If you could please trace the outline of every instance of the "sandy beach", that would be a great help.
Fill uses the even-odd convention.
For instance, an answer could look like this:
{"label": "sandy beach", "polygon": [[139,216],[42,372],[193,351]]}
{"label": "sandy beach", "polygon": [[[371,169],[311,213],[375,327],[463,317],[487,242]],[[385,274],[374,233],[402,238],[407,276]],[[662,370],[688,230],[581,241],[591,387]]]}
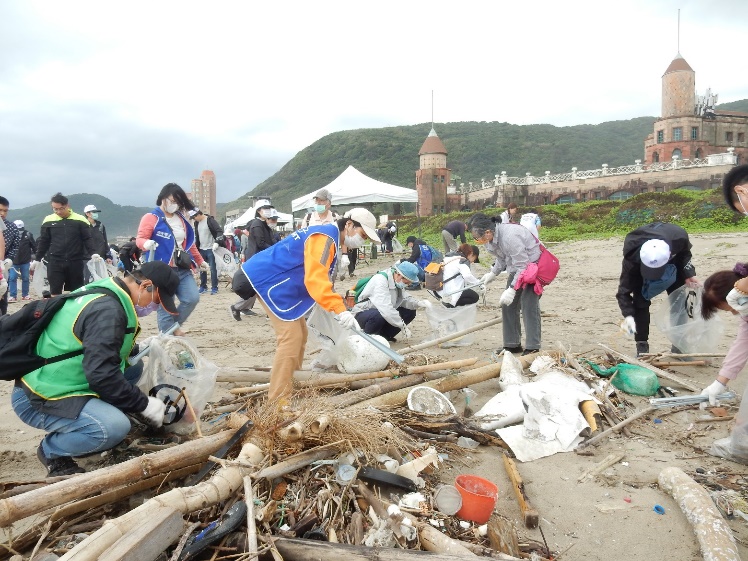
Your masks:
{"label": "sandy beach", "polygon": [[[530,501],[540,514],[540,526],[549,547],[567,559],[606,560],[629,559],[696,560],[702,558],[692,527],[672,497],[657,487],[657,476],[664,467],[677,466],[692,476],[698,467],[717,478],[726,474],[742,484],[744,494],[748,488],[748,467],[705,454],[713,441],[728,435],[732,422],[695,422],[709,413],[693,409],[668,415],[656,422],[653,415],[630,424],[631,436],[614,435],[592,449],[594,456],[563,453],[518,465]],[[620,269],[622,238],[554,244],[550,248],[561,261],[561,272],[542,297],[543,327],[543,349],[553,349],[560,343],[575,354],[596,350],[599,342],[634,356],[634,343],[619,332],[620,314],[615,297]],[[188,338],[226,373],[238,367],[269,366],[276,345],[272,330],[259,305],[255,308],[261,315],[236,322],[229,316],[228,305],[237,299],[223,281],[217,295],[204,294],[186,326]],[[34,454],[42,433],[19,422],[8,403],[12,384],[0,381],[0,397],[5,405],[0,411],[0,421],[5,428],[0,435],[0,480],[19,481],[42,478],[46,473]],[[517,502],[499,457],[500,449],[482,446],[469,452],[466,463],[445,462],[440,479],[450,482],[459,473],[473,473],[494,481],[499,487],[498,511],[515,522],[521,537],[544,541],[539,530],[524,529]],[[744,234],[692,236],[694,262],[699,280],[720,269],[731,269],[736,261],[746,259]],[[500,324],[477,333],[473,346],[429,350],[430,354],[453,358],[477,357],[487,359],[503,345]],[[682,366],[671,370],[699,387],[706,387],[717,374],[720,358],[707,367]],[[478,322],[501,315],[497,302],[505,284],[504,275],[489,287],[485,306],[478,306]],[[600,477],[579,484],[579,476],[610,453],[625,453],[623,461],[604,471]],[[738,517],[729,522],[744,558],[748,558],[748,525]],[[475,410],[499,391],[497,380],[491,380],[472,387],[477,393]],[[726,332],[715,352],[725,353],[736,334],[737,320],[722,312]],[[421,313],[411,325],[414,343],[424,339],[431,330]],[[360,264],[357,275],[368,275],[392,263],[389,259],[381,258]],[[669,350],[670,342],[652,326],[650,345],[653,352]],[[627,395],[627,415],[647,406],[647,399]],[[143,320],[144,336],[156,334],[155,315]],[[730,387],[741,396],[748,381],[745,371]],[[304,367],[309,370],[316,343],[310,338]],[[218,383],[214,398],[225,395],[231,384]],[[335,286],[342,293],[353,284],[348,278]],[[488,270],[485,264],[472,266],[477,277]],[[409,345],[404,339],[392,344],[395,349]],[[665,509],[663,516],[652,511],[657,504]],[[727,408],[730,415],[737,413],[737,402]],[[10,312],[20,309],[20,304],[10,304]],[[412,293],[427,298],[426,291]]]}

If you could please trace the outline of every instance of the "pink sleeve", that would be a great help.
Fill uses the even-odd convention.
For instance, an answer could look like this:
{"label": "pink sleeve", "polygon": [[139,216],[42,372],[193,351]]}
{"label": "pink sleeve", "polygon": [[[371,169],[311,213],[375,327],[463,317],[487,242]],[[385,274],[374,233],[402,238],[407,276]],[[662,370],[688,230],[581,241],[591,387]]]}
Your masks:
{"label": "pink sleeve", "polygon": [[136,245],[143,251],[143,244],[151,238],[153,231],[157,222],[157,218],[155,214],[149,212],[142,217],[138,229],[136,240]]}
{"label": "pink sleeve", "polygon": [[741,317],[739,321],[738,333],[725,358],[718,376],[723,376],[730,380],[734,380],[748,361],[748,318]]}

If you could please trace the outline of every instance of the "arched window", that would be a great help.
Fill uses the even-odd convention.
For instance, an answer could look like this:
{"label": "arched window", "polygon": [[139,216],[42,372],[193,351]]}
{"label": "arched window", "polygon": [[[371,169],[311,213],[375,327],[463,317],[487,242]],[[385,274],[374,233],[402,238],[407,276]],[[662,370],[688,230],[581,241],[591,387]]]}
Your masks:
{"label": "arched window", "polygon": [[626,200],[634,196],[631,192],[625,191],[619,191],[615,192],[609,196],[609,200]]}
{"label": "arched window", "polygon": [[675,159],[676,155],[678,159],[682,159],[682,151],[678,148],[677,148],[673,150],[671,159]]}
{"label": "arched window", "polygon": [[657,152],[653,152],[652,157],[653,164],[654,163],[658,163],[659,161],[659,153]]}

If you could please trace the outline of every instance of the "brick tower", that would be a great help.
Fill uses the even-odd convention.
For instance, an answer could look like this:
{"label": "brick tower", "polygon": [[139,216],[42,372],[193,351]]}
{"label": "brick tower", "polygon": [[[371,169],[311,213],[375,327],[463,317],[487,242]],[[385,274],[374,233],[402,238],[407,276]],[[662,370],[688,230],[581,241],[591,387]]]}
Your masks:
{"label": "brick tower", "polygon": [[695,73],[683,57],[678,53],[669,66],[662,77],[662,102],[661,117],[666,118],[678,116],[690,116],[694,114],[696,104],[695,87]]}
{"label": "brick tower", "polygon": [[447,151],[432,125],[432,129],[423,144],[419,152],[420,162],[419,170],[416,171],[416,188],[418,196],[419,212],[421,216],[429,216],[445,212],[447,205],[447,187],[450,182],[450,174],[451,170],[447,168]]}

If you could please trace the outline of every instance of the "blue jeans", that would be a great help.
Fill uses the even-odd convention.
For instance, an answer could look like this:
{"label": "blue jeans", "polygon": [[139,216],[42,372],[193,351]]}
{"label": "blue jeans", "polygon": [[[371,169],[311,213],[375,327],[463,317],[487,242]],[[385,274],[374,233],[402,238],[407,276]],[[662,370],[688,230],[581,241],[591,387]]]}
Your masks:
{"label": "blue jeans", "polygon": [[15,298],[17,297],[17,280],[20,273],[22,284],[22,296],[26,298],[29,294],[29,285],[30,263],[24,263],[26,264],[14,265],[10,268],[8,279],[9,289],[8,287],[9,296]]}
{"label": "blue jeans", "polygon": [[[200,249],[199,251],[203,258],[209,264],[211,277],[211,288],[214,292],[218,290],[218,277],[216,265],[215,256],[211,248],[207,250]],[[203,289],[207,289],[207,272],[201,270],[200,275],[200,285]]]}
{"label": "blue jeans", "polygon": [[157,319],[158,327],[161,332],[167,332],[177,321],[182,327],[196,306],[199,300],[198,288],[194,280],[191,270],[182,269],[171,267],[180,277],[180,282],[176,292],[176,297],[179,301],[177,308],[178,315],[174,316],[170,314],[160,307],[157,312]]}
{"label": "blue jeans", "polygon": [[128,417],[117,408],[99,399],[93,398],[87,402],[76,419],[72,419],[41,413],[32,407],[23,389],[19,387],[14,387],[11,398],[13,410],[25,424],[49,432],[41,442],[45,457],[52,459],[63,456],[80,456],[111,449],[124,439],[131,427]]}

